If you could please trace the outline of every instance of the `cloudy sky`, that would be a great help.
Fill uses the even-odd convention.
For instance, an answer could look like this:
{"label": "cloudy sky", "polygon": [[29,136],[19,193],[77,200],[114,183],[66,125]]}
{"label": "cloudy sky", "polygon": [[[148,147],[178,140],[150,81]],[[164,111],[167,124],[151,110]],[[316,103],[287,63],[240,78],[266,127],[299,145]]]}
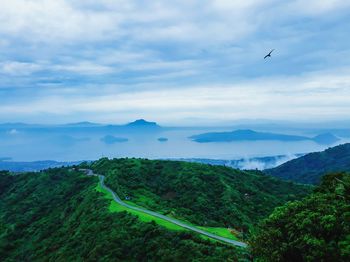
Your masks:
{"label": "cloudy sky", "polygon": [[[316,121],[350,119],[350,36],[349,32],[350,1],[334,0],[175,0],[171,1],[115,0],[0,0],[0,122],[61,123],[66,122],[89,121],[108,123],[123,123],[139,118],[144,118],[166,124],[197,124],[232,121],[242,119],[302,120],[312,119]],[[271,59],[263,60],[264,55],[272,48],[276,49]]]}

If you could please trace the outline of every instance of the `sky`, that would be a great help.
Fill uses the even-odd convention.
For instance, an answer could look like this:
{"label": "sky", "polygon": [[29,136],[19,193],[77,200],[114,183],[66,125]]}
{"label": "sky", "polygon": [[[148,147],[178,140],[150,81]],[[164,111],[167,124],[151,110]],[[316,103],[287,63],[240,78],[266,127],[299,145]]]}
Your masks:
{"label": "sky", "polygon": [[[123,123],[142,118],[164,124],[193,125],[202,124],[229,123],[242,119],[261,119],[297,121],[331,121],[349,119],[350,107],[350,1],[332,0],[177,0],[170,1],[104,0],[0,0],[0,122],[61,123],[87,121],[103,123]],[[270,59],[262,59],[271,49],[275,49]]]}

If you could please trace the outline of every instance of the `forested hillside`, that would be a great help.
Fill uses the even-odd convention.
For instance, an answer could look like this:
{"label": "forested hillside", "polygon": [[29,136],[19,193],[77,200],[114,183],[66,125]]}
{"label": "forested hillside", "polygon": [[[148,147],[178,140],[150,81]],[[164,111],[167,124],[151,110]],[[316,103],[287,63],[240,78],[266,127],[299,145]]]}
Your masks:
{"label": "forested hillside", "polygon": [[294,181],[299,183],[312,184],[318,184],[320,181],[322,176],[328,173],[333,172],[350,171],[350,143],[345,144],[330,148],[322,152],[311,153],[293,160],[287,162],[275,168],[266,170],[264,171],[268,174],[282,179]]}
{"label": "forested hillside", "polygon": [[316,188],[313,194],[300,201],[291,202],[282,207],[276,209],[261,225],[257,235],[252,242],[252,246],[253,252],[258,261],[288,261],[292,262],[299,261],[314,261],[335,262],[350,261],[350,175],[346,173],[339,173],[325,176],[320,186]]}
{"label": "forested hillside", "polygon": [[278,180],[257,171],[244,172],[225,167],[175,161],[155,161],[140,159],[102,159],[93,163],[84,163],[76,168],[56,168],[37,173],[28,173],[13,175],[7,172],[0,172],[0,261],[192,261],[246,261],[247,256],[246,251],[212,240],[207,240],[199,235],[185,230],[175,230],[164,227],[154,222],[145,222],[133,214],[123,211],[110,209],[111,202],[98,185],[98,177],[88,176],[79,170],[86,167],[106,176],[106,184],[131,204],[136,204],[198,226],[228,228],[243,230],[243,239],[254,233],[257,223],[271,213],[275,207],[285,204],[289,200],[300,199],[312,191],[311,187]]}
{"label": "forested hillside", "polygon": [[0,173],[0,261],[163,261],[238,261],[241,256],[234,247],[203,239],[196,235],[186,232],[169,231],[153,223],[143,223],[134,216],[125,212],[111,213],[108,208],[111,203],[102,194],[96,191],[98,181],[97,177],[88,177],[82,173],[70,170],[66,168],[48,170],[40,173],[30,173],[14,176],[4,172]]}
{"label": "forested hillside", "polygon": [[230,227],[248,232],[259,220],[272,212],[274,208],[292,200],[299,199],[309,193],[312,188],[282,181],[269,177],[258,171],[241,171],[226,167],[176,161],[166,161],[135,159],[119,159],[109,160],[105,158],[91,164],[94,171],[106,176],[106,184],[122,197],[130,199],[134,203],[152,210],[187,221],[194,224],[204,226],[211,226]]}

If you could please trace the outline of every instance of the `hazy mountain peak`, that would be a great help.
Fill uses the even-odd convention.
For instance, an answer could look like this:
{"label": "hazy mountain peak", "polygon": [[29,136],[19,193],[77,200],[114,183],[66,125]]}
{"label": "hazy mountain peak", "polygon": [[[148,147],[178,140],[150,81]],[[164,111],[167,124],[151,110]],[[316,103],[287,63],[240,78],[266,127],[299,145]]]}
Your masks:
{"label": "hazy mountain peak", "polygon": [[232,131],[232,133],[241,134],[256,134],[257,132],[253,130],[249,129],[239,129]]}
{"label": "hazy mountain peak", "polygon": [[159,127],[159,125],[155,122],[150,122],[143,119],[139,119],[127,124],[127,126],[144,127]]}
{"label": "hazy mountain peak", "polygon": [[318,135],[313,138],[313,140],[320,144],[326,144],[324,145],[333,144],[341,139],[335,136],[331,133],[325,133]]}
{"label": "hazy mountain peak", "polygon": [[69,123],[65,125],[68,126],[85,126],[83,127],[90,126],[95,126],[99,125],[99,124],[86,121],[81,121],[83,122]]}

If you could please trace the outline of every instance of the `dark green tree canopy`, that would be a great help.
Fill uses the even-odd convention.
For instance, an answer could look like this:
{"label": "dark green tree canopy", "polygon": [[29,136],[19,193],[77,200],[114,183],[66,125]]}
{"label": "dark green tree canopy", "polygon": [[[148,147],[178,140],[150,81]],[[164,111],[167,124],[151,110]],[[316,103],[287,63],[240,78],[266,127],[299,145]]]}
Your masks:
{"label": "dark green tree canopy", "polygon": [[350,175],[346,173],[327,174],[323,179],[321,185],[315,189],[314,193],[302,200],[288,203],[282,207],[276,208],[274,212],[263,222],[257,234],[252,240],[252,249],[254,254],[262,261],[325,261],[333,262],[336,261],[350,261]]}

